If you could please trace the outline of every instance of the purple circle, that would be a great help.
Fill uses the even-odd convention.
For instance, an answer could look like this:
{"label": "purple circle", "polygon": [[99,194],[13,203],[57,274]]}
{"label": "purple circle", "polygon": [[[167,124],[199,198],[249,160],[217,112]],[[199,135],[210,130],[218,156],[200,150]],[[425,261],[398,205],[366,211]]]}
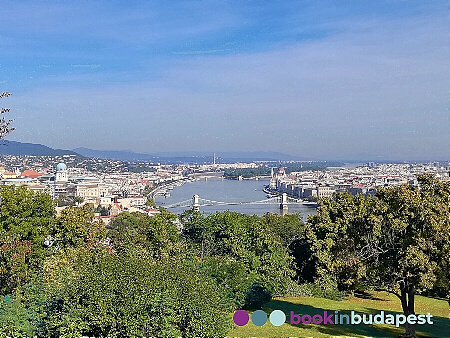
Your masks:
{"label": "purple circle", "polygon": [[240,326],[244,326],[248,323],[249,319],[249,317],[248,313],[244,310],[238,310],[234,313],[233,318],[233,320],[236,325]]}

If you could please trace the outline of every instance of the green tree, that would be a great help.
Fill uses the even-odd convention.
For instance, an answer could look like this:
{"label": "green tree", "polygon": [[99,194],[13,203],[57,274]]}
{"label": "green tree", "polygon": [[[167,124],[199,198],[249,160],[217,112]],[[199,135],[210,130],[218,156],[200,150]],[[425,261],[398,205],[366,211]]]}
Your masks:
{"label": "green tree", "polygon": [[84,202],[84,198],[80,196],[75,196],[73,200],[76,206],[77,205],[78,205]]}
{"label": "green tree", "polygon": [[[450,183],[441,181],[429,175],[418,176],[419,188],[407,186],[380,189],[376,197],[352,196],[348,194],[337,194],[333,200],[325,199],[320,200],[318,214],[310,217],[308,227],[308,237],[312,244],[312,249],[317,260],[317,274],[321,283],[329,287],[338,284],[341,289],[351,290],[370,287],[387,291],[394,294],[400,299],[404,315],[414,314],[414,294],[429,290],[439,283],[448,287],[448,283],[444,279],[446,265],[442,263],[450,261],[448,248],[450,243],[450,214],[449,209]],[[415,326],[406,324],[406,336],[415,336]]]}
{"label": "green tree", "polygon": [[278,235],[277,231],[272,228],[258,216],[250,216],[233,212],[226,212],[216,213],[205,217],[197,212],[191,212],[183,215],[184,228],[183,233],[184,238],[192,245],[194,251],[201,262],[210,257],[229,259],[243,264],[248,274],[256,278],[251,282],[259,283],[274,294],[281,294],[285,290],[293,275],[292,260],[282,238]]}
{"label": "green tree", "polygon": [[156,208],[156,204],[153,198],[149,197],[147,197],[146,205],[151,207]]}
{"label": "green tree", "polygon": [[82,335],[97,336],[124,337],[160,336],[165,337],[181,336],[186,337],[202,337],[225,336],[227,329],[226,315],[230,308],[228,303],[211,279],[199,273],[189,263],[178,257],[156,260],[143,254],[142,250],[130,250],[112,253],[100,246],[89,250],[82,248],[62,251],[48,260],[44,269],[44,279],[51,299],[60,300],[60,306],[51,313],[47,321],[47,336],[61,336],[78,337]]}
{"label": "green tree", "polygon": [[280,237],[284,246],[288,248],[290,255],[293,259],[291,266],[295,271],[294,281],[295,280],[300,283],[309,282],[313,282],[315,271],[315,260],[311,250],[311,246],[306,237],[305,226],[299,214],[289,214],[282,216],[272,213],[267,213],[262,217],[262,221]]}
{"label": "green tree", "polygon": [[58,218],[52,230],[53,241],[55,242],[54,247],[60,248],[73,247],[92,246],[96,243],[105,239],[106,237],[106,228],[103,222],[95,220],[92,210],[92,206],[87,204],[80,207],[74,207],[70,206],[62,210],[61,214]]}
{"label": "green tree", "polygon": [[4,336],[19,337],[47,337],[46,326],[46,320],[48,316],[48,312],[52,306],[47,299],[45,292],[45,287],[40,276],[34,276],[30,282],[23,286],[16,289],[13,294],[0,298],[0,335]]}
{"label": "green tree", "polygon": [[110,209],[107,208],[107,207],[100,205],[99,205],[95,208],[94,212],[97,213],[99,213],[101,217],[102,216],[108,216],[110,213]]}
{"label": "green tree", "polygon": [[50,235],[55,219],[55,210],[50,195],[43,193],[34,193],[23,186],[18,188],[8,185],[0,186],[0,282],[0,292],[4,294],[8,294],[18,286],[26,283],[35,271],[39,270],[42,264],[43,260],[49,253],[44,244],[45,239]]}
{"label": "green tree", "polygon": [[243,262],[239,262],[227,256],[220,256],[218,257],[207,257],[199,264],[201,272],[208,276],[213,277],[216,282],[228,299],[230,299],[233,304],[234,308],[241,308],[247,305],[254,303],[252,296],[248,297],[248,293],[256,282],[261,280],[255,271],[249,273],[247,268]]}
{"label": "green tree", "polygon": [[175,223],[176,215],[163,210],[160,214],[153,216],[138,212],[131,213],[127,212],[121,213],[111,221],[108,227],[108,234],[116,250],[127,250],[130,248],[138,248],[143,249],[150,253],[154,257],[158,258],[162,255],[168,255],[171,250],[174,249],[174,245],[179,241],[179,235]]}
{"label": "green tree", "polygon": [[28,321],[28,314],[19,294],[14,297],[8,295],[0,298],[0,332],[3,336],[8,337],[30,337],[34,335],[34,328],[32,324]]}

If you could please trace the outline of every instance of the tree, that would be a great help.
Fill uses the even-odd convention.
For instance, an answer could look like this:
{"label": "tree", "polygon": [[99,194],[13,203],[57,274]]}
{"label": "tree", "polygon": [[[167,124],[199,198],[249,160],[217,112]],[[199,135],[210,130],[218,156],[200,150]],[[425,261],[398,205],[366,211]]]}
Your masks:
{"label": "tree", "polygon": [[220,259],[236,261],[244,264],[246,273],[256,278],[251,281],[260,284],[273,294],[280,294],[284,292],[294,273],[292,266],[292,257],[289,256],[289,252],[282,239],[275,229],[271,228],[269,224],[257,216],[251,216],[228,211],[215,213],[205,217],[197,212],[188,213],[183,215],[184,223],[183,236],[193,247],[201,263],[209,257],[216,257]]}
{"label": "tree", "polygon": [[[0,139],[2,139],[8,134],[14,130],[15,128],[10,126],[13,121],[13,120],[6,120],[3,114],[8,112],[11,110],[8,108],[1,108],[0,111]],[[0,98],[9,97],[11,94],[7,92],[4,92],[0,93]]]}
{"label": "tree", "polygon": [[97,213],[99,213],[101,217],[102,216],[108,216],[110,213],[110,208],[104,207],[106,206],[99,205],[95,208],[94,212]]}
{"label": "tree", "polygon": [[73,200],[73,202],[74,202],[76,206],[84,202],[84,198],[80,196],[75,196]]}
{"label": "tree", "polygon": [[131,213],[127,212],[121,213],[112,220],[108,227],[108,235],[111,239],[113,245],[116,250],[127,250],[130,248],[139,248],[145,250],[153,257],[158,258],[164,255],[168,255],[170,251],[174,248],[175,243],[179,242],[179,236],[178,231],[174,222],[177,216],[167,211],[163,211],[155,216],[150,216],[146,214],[138,212]]}
{"label": "tree", "polygon": [[153,198],[149,197],[147,197],[146,204],[146,205],[151,207],[156,208],[156,204]]}
{"label": "tree", "polygon": [[45,293],[45,286],[42,282],[42,278],[35,276],[31,282],[22,287],[17,288],[13,294],[4,297],[0,297],[0,335],[3,337],[47,337],[45,321],[48,316],[48,311],[52,306],[51,302],[48,302]]}
{"label": "tree", "polygon": [[59,303],[58,307],[51,312],[46,322],[46,337],[70,336],[77,337],[84,335],[102,337],[156,337],[202,337],[225,336],[228,326],[226,316],[230,308],[229,304],[219,291],[212,279],[201,274],[189,263],[178,257],[165,258],[156,261],[149,256],[143,255],[143,251],[130,248],[125,251],[111,253],[101,246],[90,249],[81,248],[62,251],[48,259],[44,268],[44,279],[50,298]]}
{"label": "tree", "polygon": [[[450,261],[449,248],[450,242],[450,183],[441,181],[429,175],[418,176],[419,187],[404,186],[379,189],[376,197],[354,196],[347,193],[336,195],[334,200],[324,199],[320,200],[318,214],[310,217],[307,231],[317,263],[317,275],[323,285],[331,287],[336,285],[343,289],[352,290],[364,288],[373,288],[386,291],[396,295],[400,300],[404,315],[415,314],[414,303],[415,294],[429,290],[438,283],[450,287],[444,278],[447,273],[445,262]],[[415,325],[405,324],[405,336],[415,337]]]}
{"label": "tree", "polygon": [[313,282],[314,276],[314,268],[316,263],[311,251],[311,246],[306,237],[305,227],[299,214],[289,214],[282,216],[271,213],[267,213],[262,218],[262,222],[266,223],[282,240],[284,246],[288,248],[290,256],[293,258],[292,267],[296,273],[293,279],[299,283]]}
{"label": "tree", "polygon": [[49,254],[44,243],[46,237],[50,235],[55,219],[55,211],[51,197],[45,193],[34,193],[23,186],[17,187],[10,185],[5,185],[0,187],[0,283],[0,292],[6,294],[14,290],[17,286],[22,285],[28,281],[34,271],[38,271],[41,267],[44,258]]}
{"label": "tree", "polygon": [[91,209],[92,205],[87,204],[80,207],[74,207],[70,206],[61,211],[61,215],[57,220],[52,230],[52,236],[55,243],[54,247],[60,248],[73,247],[73,248],[86,246],[91,247],[106,238],[106,228],[103,222],[101,221],[94,220],[94,215]]}

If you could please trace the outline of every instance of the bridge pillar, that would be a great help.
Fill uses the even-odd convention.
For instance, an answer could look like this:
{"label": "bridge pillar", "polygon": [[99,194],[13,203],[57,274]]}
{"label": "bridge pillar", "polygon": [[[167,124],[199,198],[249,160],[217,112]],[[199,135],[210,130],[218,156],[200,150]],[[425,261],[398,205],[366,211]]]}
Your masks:
{"label": "bridge pillar", "polygon": [[281,199],[280,209],[283,210],[287,210],[288,208],[287,194],[285,193],[283,193]]}
{"label": "bridge pillar", "polygon": [[193,211],[198,212],[199,212],[200,208],[199,210],[200,205],[199,201],[199,197],[196,193],[193,197],[193,202],[192,207],[193,205]]}

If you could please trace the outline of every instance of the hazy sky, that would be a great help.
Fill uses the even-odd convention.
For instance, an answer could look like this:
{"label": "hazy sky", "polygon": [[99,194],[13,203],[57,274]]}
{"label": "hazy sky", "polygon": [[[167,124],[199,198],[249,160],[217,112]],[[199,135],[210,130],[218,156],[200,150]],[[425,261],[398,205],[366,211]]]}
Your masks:
{"label": "hazy sky", "polygon": [[10,108],[16,129],[9,139],[25,142],[41,143],[56,148],[88,147],[95,149],[131,150],[141,152],[176,151],[276,151],[313,158],[354,158],[368,153],[376,159],[450,159],[449,83],[450,75],[449,22],[448,1],[372,1],[355,0],[311,1],[172,1],[3,1],[0,13],[0,91],[8,90],[14,95],[0,100],[0,105]]}

